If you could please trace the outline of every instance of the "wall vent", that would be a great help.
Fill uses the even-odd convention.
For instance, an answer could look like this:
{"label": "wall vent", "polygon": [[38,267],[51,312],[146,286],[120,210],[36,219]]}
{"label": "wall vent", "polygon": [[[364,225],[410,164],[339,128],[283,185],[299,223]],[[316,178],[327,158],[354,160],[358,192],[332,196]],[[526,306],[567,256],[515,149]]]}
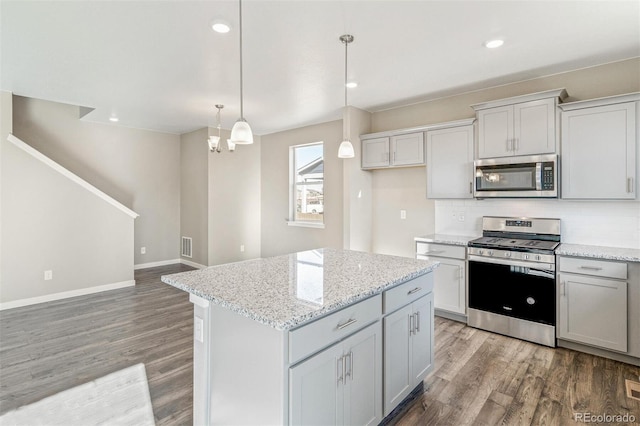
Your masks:
{"label": "wall vent", "polygon": [[640,400],[640,382],[636,382],[628,379],[625,380],[626,386],[627,397],[633,399]]}
{"label": "wall vent", "polygon": [[192,258],[192,238],[190,237],[184,237],[183,235],[182,239],[181,250],[181,256],[185,257]]}

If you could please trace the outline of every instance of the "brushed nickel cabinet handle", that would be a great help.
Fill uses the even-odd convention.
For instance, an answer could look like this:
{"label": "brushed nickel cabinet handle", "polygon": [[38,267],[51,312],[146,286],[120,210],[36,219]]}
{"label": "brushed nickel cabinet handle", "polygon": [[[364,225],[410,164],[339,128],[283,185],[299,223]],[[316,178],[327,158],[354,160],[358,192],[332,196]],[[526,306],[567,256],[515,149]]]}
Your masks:
{"label": "brushed nickel cabinet handle", "polygon": [[632,177],[628,177],[627,180],[627,192],[629,193],[633,193],[634,191],[634,181]]}
{"label": "brushed nickel cabinet handle", "polygon": [[410,335],[414,334],[413,323],[413,319],[414,319],[413,315],[408,315],[409,323],[409,335],[412,336]]}
{"label": "brushed nickel cabinet handle", "polygon": [[563,296],[567,295],[566,294],[565,282],[563,281],[559,284],[561,284],[561,295]]}
{"label": "brushed nickel cabinet handle", "polygon": [[428,250],[423,253],[425,254],[434,254],[443,253],[446,251],[444,250]]}
{"label": "brushed nickel cabinet handle", "polygon": [[602,267],[585,266],[581,266],[578,268],[582,269],[595,271],[599,271],[603,269]]}
{"label": "brushed nickel cabinet handle", "polygon": [[472,194],[473,192],[473,182],[469,182],[469,193]]}
{"label": "brushed nickel cabinet handle", "polygon": [[416,318],[415,322],[416,324],[416,332],[420,332],[420,311],[417,311],[415,314]]}
{"label": "brushed nickel cabinet handle", "polygon": [[349,376],[351,379],[352,382],[353,380],[353,353],[351,350],[348,355],[349,355],[350,364],[349,371]]}
{"label": "brushed nickel cabinet handle", "polygon": [[357,319],[351,319],[346,322],[342,324],[338,324],[337,327],[338,331],[339,330],[343,329],[357,322]]}
{"label": "brushed nickel cabinet handle", "polygon": [[341,357],[337,359],[336,371],[337,381],[338,384],[343,383],[344,385],[344,379],[343,375],[344,369],[344,356],[341,356]]}
{"label": "brushed nickel cabinet handle", "polygon": [[408,292],[407,295],[409,295],[413,294],[422,290],[421,287],[417,287],[413,289]]}

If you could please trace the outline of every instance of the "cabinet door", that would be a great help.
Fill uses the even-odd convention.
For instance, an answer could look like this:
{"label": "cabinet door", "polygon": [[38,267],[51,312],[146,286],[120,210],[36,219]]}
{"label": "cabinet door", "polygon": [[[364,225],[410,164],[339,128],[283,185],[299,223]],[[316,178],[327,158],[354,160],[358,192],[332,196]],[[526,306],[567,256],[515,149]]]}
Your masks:
{"label": "cabinet door", "polygon": [[382,419],[382,334],[380,321],[375,323],[344,341],[345,368],[344,405],[344,418],[343,423],[347,425],[377,425]]}
{"label": "cabinet door", "polygon": [[513,156],[512,145],[514,136],[513,119],[513,105],[498,107],[477,111],[478,125],[478,158],[487,158]]}
{"label": "cabinet door", "polygon": [[433,340],[434,326],[432,321],[433,315],[433,292],[412,303],[412,308],[415,319],[414,333],[411,339],[411,362],[412,388],[418,385],[432,369],[433,355]]}
{"label": "cabinet door", "polygon": [[289,379],[290,383],[290,424],[297,425],[325,425],[341,423],[343,416],[343,386],[339,382],[344,376],[342,357],[342,346],[340,343],[335,345],[290,369]]}
{"label": "cabinet door", "polygon": [[556,132],[555,119],[556,115],[555,104],[555,100],[551,98],[517,104],[514,105],[514,139],[512,148],[514,155],[533,155],[551,153],[556,153]]}
{"label": "cabinet door", "polygon": [[434,306],[436,308],[464,315],[466,313],[465,276],[465,262],[461,260],[450,259],[446,258],[437,258],[431,257],[430,260],[436,260],[440,262],[440,266],[434,270]]}
{"label": "cabinet door", "polygon": [[571,199],[636,199],[636,173],[636,103],[625,103],[567,111],[562,113],[562,198]]}
{"label": "cabinet door", "polygon": [[389,166],[389,140],[388,136],[383,138],[379,138],[362,140],[362,168],[368,168],[385,167]]}
{"label": "cabinet door", "polygon": [[427,198],[455,198],[460,199],[473,197],[473,125],[430,131],[426,133],[427,141]]}
{"label": "cabinet door", "polygon": [[411,350],[410,343],[410,327],[411,317],[413,313],[411,305],[409,305],[384,318],[384,334],[385,338],[384,349],[384,415],[387,416],[410,392],[413,388],[412,383],[412,370],[410,366],[410,356]]}
{"label": "cabinet door", "polygon": [[559,273],[560,283],[560,300],[559,337],[565,339],[623,352],[627,352],[627,283],[623,281]]}
{"label": "cabinet door", "polygon": [[391,164],[397,166],[425,164],[424,151],[424,135],[422,131],[418,133],[406,134],[391,137]]}

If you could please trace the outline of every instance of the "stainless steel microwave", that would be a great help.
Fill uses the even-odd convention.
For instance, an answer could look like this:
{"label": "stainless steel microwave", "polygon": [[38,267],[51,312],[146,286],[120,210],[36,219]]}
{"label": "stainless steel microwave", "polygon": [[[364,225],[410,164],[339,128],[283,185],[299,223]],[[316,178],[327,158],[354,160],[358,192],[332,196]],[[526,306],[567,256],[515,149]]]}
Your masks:
{"label": "stainless steel microwave", "polygon": [[512,157],[478,160],[474,162],[475,170],[474,197],[479,198],[558,198],[558,155],[538,155],[523,157]]}

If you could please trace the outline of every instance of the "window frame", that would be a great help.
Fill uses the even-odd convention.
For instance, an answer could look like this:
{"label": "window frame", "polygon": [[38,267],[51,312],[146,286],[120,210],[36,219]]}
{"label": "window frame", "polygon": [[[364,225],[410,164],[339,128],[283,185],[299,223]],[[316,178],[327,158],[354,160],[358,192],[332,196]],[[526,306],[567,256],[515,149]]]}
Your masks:
{"label": "window frame", "polygon": [[296,182],[296,171],[298,166],[295,157],[296,149],[305,147],[321,145],[322,147],[322,160],[324,163],[325,151],[324,141],[317,141],[315,142],[293,145],[289,146],[289,192],[289,217],[287,222],[288,226],[315,228],[325,229],[324,216],[324,201],[325,199],[324,194],[325,182],[323,169],[322,178],[323,208],[322,221],[312,221],[296,220],[297,200],[297,188],[301,185],[309,185],[309,183]]}

